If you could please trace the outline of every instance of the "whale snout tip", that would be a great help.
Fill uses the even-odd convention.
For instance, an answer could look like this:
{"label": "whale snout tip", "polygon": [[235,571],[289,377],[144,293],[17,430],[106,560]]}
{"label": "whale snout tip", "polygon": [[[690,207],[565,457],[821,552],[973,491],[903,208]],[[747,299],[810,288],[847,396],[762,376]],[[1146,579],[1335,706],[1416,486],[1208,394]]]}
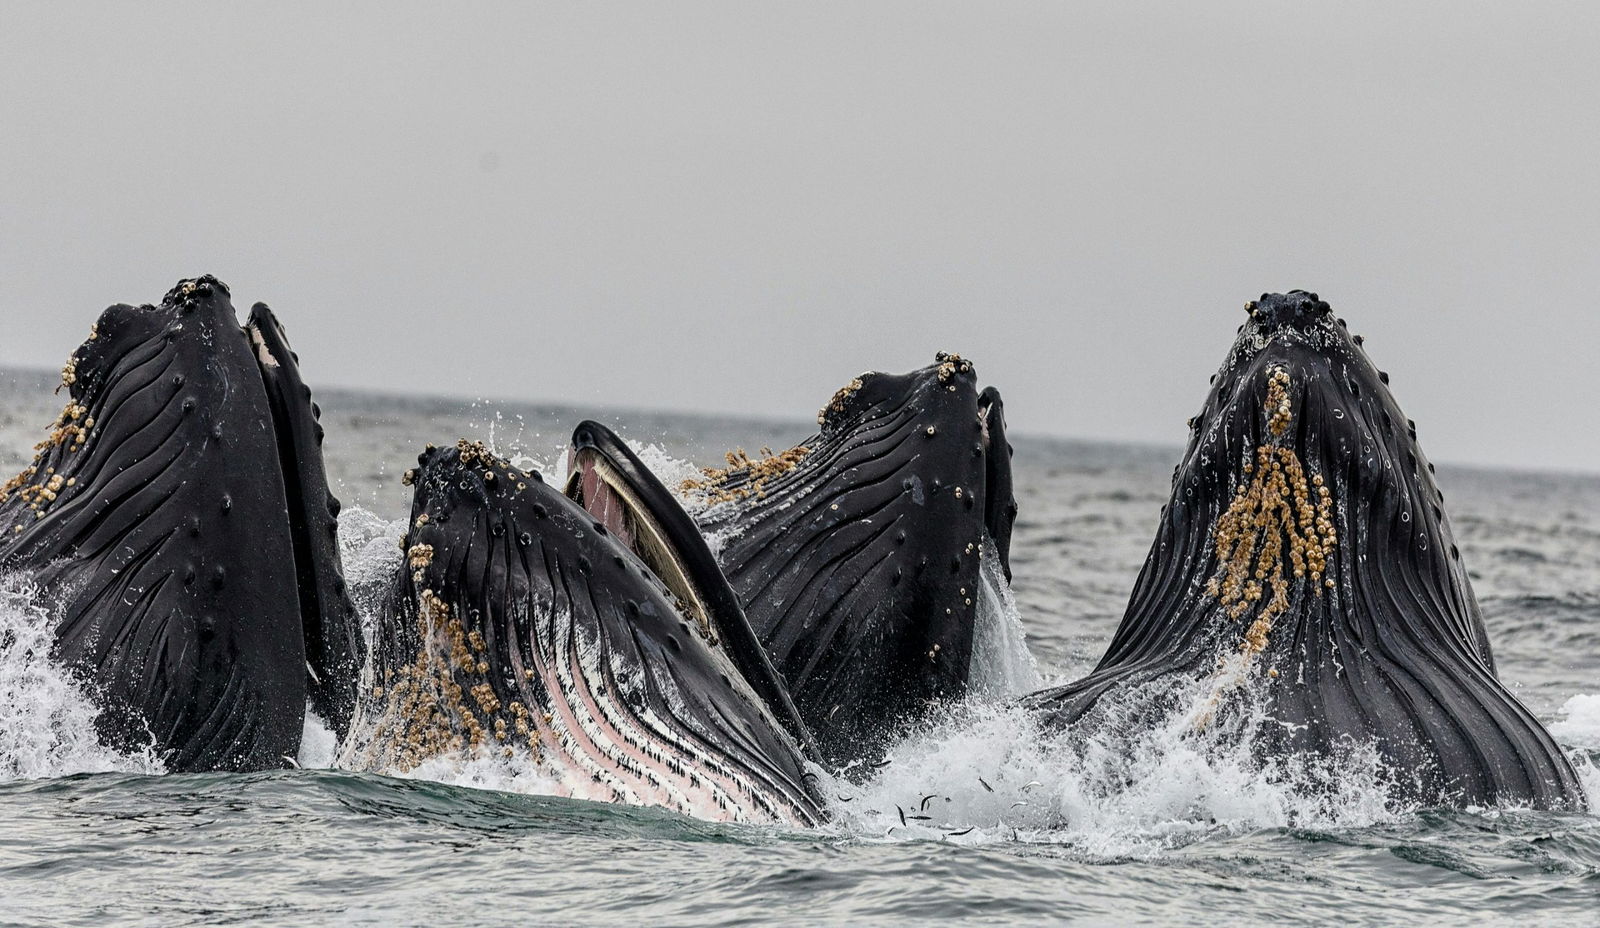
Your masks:
{"label": "whale snout tip", "polygon": [[182,306],[216,293],[227,299],[231,294],[229,287],[223,282],[211,274],[204,274],[196,277],[180,280],[165,296],[163,302],[169,305]]}
{"label": "whale snout tip", "polygon": [[1316,293],[1302,290],[1293,290],[1286,293],[1263,293],[1259,299],[1247,302],[1244,307],[1253,321],[1264,328],[1274,331],[1285,327],[1308,328],[1331,317],[1331,306]]}
{"label": "whale snout tip", "polygon": [[941,383],[946,383],[953,377],[964,377],[972,379],[976,378],[975,367],[971,361],[954,352],[938,351],[935,356],[934,368]]}

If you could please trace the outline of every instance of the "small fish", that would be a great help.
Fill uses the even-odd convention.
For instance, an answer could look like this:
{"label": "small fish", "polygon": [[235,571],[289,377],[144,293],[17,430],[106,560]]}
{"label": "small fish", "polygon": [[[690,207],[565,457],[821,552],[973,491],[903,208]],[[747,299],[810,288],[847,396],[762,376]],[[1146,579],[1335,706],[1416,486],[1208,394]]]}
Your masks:
{"label": "small fish", "polygon": [[904,810],[897,805],[896,807],[899,814],[900,824],[904,827],[907,823],[906,816]]}
{"label": "small fish", "polygon": [[894,759],[890,758],[885,759],[885,760],[868,765],[874,769],[880,769],[892,763]]}
{"label": "small fish", "polygon": [[987,791],[992,793],[994,790],[992,786],[985,781],[979,776],[978,781],[983,787]]}
{"label": "small fish", "polygon": [[908,819],[918,821],[931,821],[932,817],[927,815],[912,815],[907,817]]}
{"label": "small fish", "polygon": [[924,797],[920,804],[920,809],[925,812],[928,804],[931,799],[935,798],[936,794],[931,794]]}
{"label": "small fish", "polygon": [[972,832],[976,826],[970,826],[969,828],[959,831],[945,833],[945,837],[963,836]]}
{"label": "small fish", "polygon": [[1011,804],[1010,808],[1015,808],[1021,806],[1025,806],[1029,804],[1026,801],[1020,800]]}
{"label": "small fish", "polygon": [[1032,781],[1022,787],[1021,790],[1025,792],[1030,789],[1042,786],[1043,784],[1038,781]]}

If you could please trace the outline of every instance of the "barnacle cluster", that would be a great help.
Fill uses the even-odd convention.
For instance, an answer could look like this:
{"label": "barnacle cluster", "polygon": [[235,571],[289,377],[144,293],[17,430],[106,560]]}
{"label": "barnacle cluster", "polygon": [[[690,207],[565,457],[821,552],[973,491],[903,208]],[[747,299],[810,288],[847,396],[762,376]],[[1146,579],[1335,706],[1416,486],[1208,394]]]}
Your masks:
{"label": "barnacle cluster", "polygon": [[1308,476],[1295,450],[1277,443],[1292,421],[1288,372],[1278,367],[1269,369],[1265,411],[1269,417],[1267,440],[1243,466],[1249,482],[1240,486],[1224,513],[1218,518],[1213,534],[1218,567],[1205,589],[1225,607],[1230,618],[1238,621],[1258,609],[1239,649],[1249,659],[1266,649],[1274,619],[1289,609],[1291,584],[1309,579],[1313,592],[1320,597],[1323,586],[1333,587],[1333,579],[1323,579],[1337,542],[1330,491],[1321,475]]}
{"label": "barnacle cluster", "polygon": [[537,755],[540,739],[528,708],[519,700],[504,705],[488,679],[488,644],[478,629],[468,631],[449,605],[431,589],[424,589],[417,596],[415,619],[421,643],[411,663],[386,671],[383,682],[373,690],[373,697],[387,701],[374,742],[391,751],[390,762],[402,770],[409,770],[431,757],[444,753],[493,748],[510,756],[519,742]]}
{"label": "barnacle cluster", "polygon": [[957,373],[970,373],[973,369],[971,362],[964,359],[957,353],[936,352],[937,375],[940,383],[946,383]]}
{"label": "barnacle cluster", "polygon": [[818,412],[817,421],[819,426],[825,425],[828,417],[842,413],[849,398],[863,386],[863,378],[858,376],[837,391],[828,403]]}
{"label": "barnacle cluster", "polygon": [[414,582],[421,584],[423,580],[423,572],[433,561],[434,549],[432,545],[418,543],[410,546],[407,551],[408,562],[413,572]]}
{"label": "barnacle cluster", "polygon": [[51,433],[46,439],[35,445],[35,451],[44,451],[50,448],[64,446],[73,452],[80,450],[87,438],[88,432],[94,425],[94,418],[88,415],[88,406],[75,402],[69,402],[57,419],[50,427]]}
{"label": "barnacle cluster", "polygon": [[480,466],[488,470],[498,463],[497,459],[483,442],[460,439],[456,445],[460,462],[472,466]]}
{"label": "barnacle cluster", "polygon": [[1292,419],[1292,414],[1288,387],[1291,381],[1287,372],[1281,368],[1274,368],[1269,375],[1268,386],[1268,396],[1264,405],[1266,410],[1270,415],[1268,430],[1273,437],[1281,437],[1287,429]]}
{"label": "barnacle cluster", "polygon": [[[76,478],[69,478],[57,472],[56,468],[44,466],[45,456],[50,449],[61,447],[72,453],[81,450],[95,419],[88,415],[88,407],[72,400],[51,425],[49,436],[34,446],[36,457],[32,464],[0,486],[0,503],[8,502],[14,494],[26,504],[36,519],[42,519],[48,508],[64,490],[76,485]],[[23,526],[19,524],[12,527],[14,533],[21,533]],[[41,478],[37,484],[32,481]]]}
{"label": "barnacle cluster", "polygon": [[[726,468],[702,468],[705,480],[687,479],[680,484],[681,491],[702,493],[709,504],[765,497],[765,486],[772,479],[796,468],[811,450],[802,444],[777,454],[765,447],[761,449],[759,458],[751,458],[742,447],[726,453]],[[736,478],[743,481],[734,486],[725,485]]]}
{"label": "barnacle cluster", "polygon": [[[504,478],[520,492],[526,489],[526,473],[516,470],[498,459],[484,442],[461,439],[455,444],[459,460],[465,466],[482,468],[481,478],[487,484],[493,484],[500,475],[495,472],[497,467],[503,474]],[[402,473],[401,482],[403,486],[413,486],[420,475],[418,468],[411,468]],[[430,444],[426,447],[429,452],[436,450],[434,445]]]}

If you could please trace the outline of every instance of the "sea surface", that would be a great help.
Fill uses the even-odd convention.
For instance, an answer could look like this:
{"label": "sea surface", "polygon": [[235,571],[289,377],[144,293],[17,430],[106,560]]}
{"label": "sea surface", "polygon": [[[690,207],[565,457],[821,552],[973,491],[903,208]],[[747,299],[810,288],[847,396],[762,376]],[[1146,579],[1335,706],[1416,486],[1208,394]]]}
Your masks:
{"label": "sea surface", "polygon": [[[580,925],[951,924],[1600,925],[1600,817],[1500,809],[1447,812],[1394,807],[1360,759],[1269,777],[1247,751],[1164,730],[1100,751],[1040,733],[1005,703],[1013,692],[1085,673],[1107,644],[1150,543],[1179,450],[1033,438],[1013,421],[1019,517],[1013,546],[1014,598],[986,611],[981,696],[940,710],[891,749],[892,762],[864,781],[831,783],[834,823],[814,831],[710,824],[656,811],[538,796],[536,775],[495,765],[435,765],[406,780],[328,769],[332,737],[311,719],[297,769],[250,775],[162,775],[156,758],[118,755],[95,743],[90,702],[47,658],[46,610],[23,576],[0,576],[0,925]],[[1572,752],[1597,809],[1600,802],[1600,477],[1439,467],[1438,478],[1497,653],[1501,675]],[[670,478],[719,461],[725,449],[785,448],[809,434],[805,408],[789,422],[321,391],[331,480],[345,504],[343,550],[359,603],[368,608],[394,568],[410,494],[399,479],[425,443],[480,438],[521,463],[561,471],[566,438],[581,418],[599,418],[639,445]],[[51,374],[0,370],[0,472],[19,471],[61,405]]]}

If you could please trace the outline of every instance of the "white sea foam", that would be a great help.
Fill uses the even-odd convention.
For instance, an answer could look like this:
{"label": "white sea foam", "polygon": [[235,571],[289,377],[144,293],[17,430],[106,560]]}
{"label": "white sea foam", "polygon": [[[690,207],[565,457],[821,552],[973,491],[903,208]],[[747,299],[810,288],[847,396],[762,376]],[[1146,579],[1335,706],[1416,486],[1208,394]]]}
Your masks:
{"label": "white sea foam", "polygon": [[687,480],[699,480],[704,476],[700,468],[688,461],[672,456],[662,446],[628,439],[626,444],[669,490],[675,491]]}
{"label": "white sea foam", "polygon": [[1570,748],[1574,764],[1592,810],[1600,810],[1600,744],[1600,694],[1579,694],[1568,699],[1559,711],[1560,719],[1549,726],[1550,733],[1562,744]]}
{"label": "white sea foam", "polygon": [[359,506],[352,506],[341,514],[339,535],[342,563],[349,592],[363,623],[363,632],[370,648],[376,614],[402,560],[399,542],[408,529],[407,519],[387,520]]}
{"label": "white sea foam", "polygon": [[303,769],[325,769],[334,767],[338,748],[338,739],[325,720],[318,716],[308,706],[305,716],[301,744],[296,759],[296,764]]}
{"label": "white sea foam", "polygon": [[970,705],[913,733],[890,750],[891,761],[865,786],[840,785],[835,810],[853,829],[898,840],[939,838],[966,843],[1020,840],[1067,844],[1082,852],[1106,857],[1157,854],[1214,832],[1239,832],[1265,827],[1359,827],[1390,820],[1403,811],[1390,801],[1386,773],[1374,749],[1353,747],[1345,756],[1264,761],[1251,745],[1261,714],[1247,711],[1198,729],[1194,720],[1207,692],[1197,686],[1157,723],[1131,721],[1149,708],[1139,693],[1127,702],[1125,720],[1113,708],[1093,728],[1043,729],[1034,714],[1014,706]]}
{"label": "white sea foam", "polygon": [[0,779],[30,779],[56,777],[79,773],[119,771],[143,773],[162,773],[162,766],[151,750],[125,754],[101,745],[93,726],[98,711],[81,686],[49,655],[52,637],[50,615],[32,582],[14,573],[0,575]]}
{"label": "white sea foam", "polygon": [[1600,751],[1600,694],[1580,694],[1569,698],[1560,710],[1561,719],[1550,726],[1550,732],[1559,742],[1572,747],[1593,751]]}
{"label": "white sea foam", "polygon": [[565,796],[571,791],[555,778],[533,757],[524,751],[517,750],[509,758],[502,753],[487,751],[447,754],[431,758],[408,771],[389,773],[399,778],[439,782],[457,786],[534,795]]}

